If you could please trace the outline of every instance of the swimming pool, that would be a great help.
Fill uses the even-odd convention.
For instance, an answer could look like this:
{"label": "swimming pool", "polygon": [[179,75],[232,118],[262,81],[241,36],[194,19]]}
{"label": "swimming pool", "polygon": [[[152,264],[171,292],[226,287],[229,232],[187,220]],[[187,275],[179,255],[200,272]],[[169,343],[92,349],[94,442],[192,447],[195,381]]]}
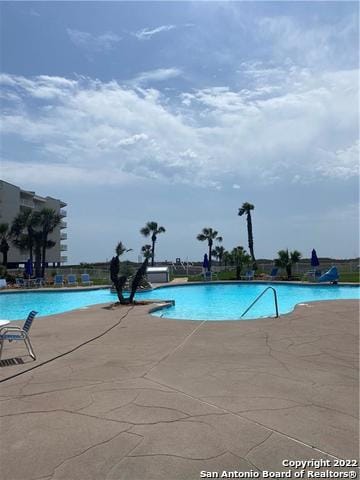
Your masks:
{"label": "swimming pool", "polygon": [[[240,316],[251,303],[265,288],[272,284],[251,282],[252,283],[210,284],[189,284],[182,286],[161,287],[149,292],[142,292],[136,295],[137,299],[170,299],[175,300],[175,306],[155,312],[152,315],[174,319],[189,320],[240,320]],[[60,313],[101,303],[109,303],[117,301],[117,296],[108,289],[79,291],[31,292],[0,293],[0,318],[11,320],[24,319],[31,309],[39,312],[39,316],[45,316]],[[278,296],[279,310],[280,314],[288,313],[293,310],[296,304],[317,301],[328,300],[359,299],[359,286],[279,284],[273,284]],[[272,292],[268,291],[254,306],[243,319],[249,319],[274,316],[274,304]]]}

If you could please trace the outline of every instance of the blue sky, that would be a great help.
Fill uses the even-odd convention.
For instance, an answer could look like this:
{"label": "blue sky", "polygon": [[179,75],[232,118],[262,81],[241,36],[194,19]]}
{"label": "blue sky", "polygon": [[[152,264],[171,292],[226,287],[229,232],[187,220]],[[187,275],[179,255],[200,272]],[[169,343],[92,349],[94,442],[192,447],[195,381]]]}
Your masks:
{"label": "blue sky", "polygon": [[215,227],[223,237],[226,249],[247,244],[246,220],[237,216],[238,209],[245,200],[255,205],[253,220],[256,257],[274,258],[280,248],[298,249],[307,257],[315,246],[319,255],[343,258],[358,256],[359,62],[359,6],[353,2],[1,2],[1,46],[2,178],[23,188],[58,197],[68,203],[68,255],[71,262],[104,260],[111,257],[118,239],[134,250],[129,257],[135,259],[145,241],[138,232],[147,220],[155,220],[168,231],[159,237],[157,251],[159,259],[200,259],[206,248],[195,239],[203,227]]}

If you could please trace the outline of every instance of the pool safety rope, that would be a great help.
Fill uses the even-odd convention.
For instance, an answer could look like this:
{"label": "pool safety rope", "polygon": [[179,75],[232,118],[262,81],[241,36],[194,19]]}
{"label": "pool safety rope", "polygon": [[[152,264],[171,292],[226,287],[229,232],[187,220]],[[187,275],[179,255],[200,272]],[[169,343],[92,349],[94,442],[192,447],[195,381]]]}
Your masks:
{"label": "pool safety rope", "polygon": [[49,359],[32,367],[0,380],[0,383],[2,383],[17,377],[34,370],[40,367],[50,363],[71,353],[96,340],[102,337],[116,327],[120,325],[123,320],[135,306],[131,306],[121,318],[113,325],[101,333],[96,336],[91,338],[67,351]]}

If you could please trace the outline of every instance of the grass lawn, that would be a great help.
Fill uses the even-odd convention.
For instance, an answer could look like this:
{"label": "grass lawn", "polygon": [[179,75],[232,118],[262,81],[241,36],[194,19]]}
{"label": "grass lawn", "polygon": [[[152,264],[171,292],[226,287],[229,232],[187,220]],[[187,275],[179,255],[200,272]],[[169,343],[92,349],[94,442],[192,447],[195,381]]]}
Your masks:
{"label": "grass lawn", "polygon": [[[340,273],[340,282],[344,282],[359,283],[360,281],[360,276],[359,272],[351,272],[347,273]],[[213,280],[236,280],[236,271],[224,271],[218,273],[216,278]],[[188,276],[188,282],[199,282],[204,281],[203,275]],[[293,280],[300,280],[303,278],[300,276],[298,277],[294,277]],[[283,277],[283,280],[286,280],[286,277]]]}
{"label": "grass lawn", "polygon": [[350,272],[348,273],[340,273],[340,282],[350,282],[359,283],[360,281],[360,272]]}

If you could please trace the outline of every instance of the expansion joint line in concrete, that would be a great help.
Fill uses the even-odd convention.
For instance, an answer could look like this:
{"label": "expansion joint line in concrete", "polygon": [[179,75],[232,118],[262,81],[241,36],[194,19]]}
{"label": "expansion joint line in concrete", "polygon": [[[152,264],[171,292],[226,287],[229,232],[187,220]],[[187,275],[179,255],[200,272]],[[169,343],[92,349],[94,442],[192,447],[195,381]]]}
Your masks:
{"label": "expansion joint line in concrete", "polygon": [[185,345],[185,344],[201,327],[208,320],[203,320],[190,334],[186,336],[184,340],[177,346],[172,350],[165,355],[152,366],[142,377],[146,378],[148,374],[162,362],[167,359],[171,356],[178,350]]}
{"label": "expansion joint line in concrete", "polygon": [[2,383],[15,378],[22,375],[34,370],[40,367],[48,364],[58,359],[70,354],[88,344],[104,336],[116,327],[120,325],[124,318],[126,318],[129,313],[135,306],[131,306],[121,318],[113,325],[101,333],[95,336],[76,346],[69,350],[47,360],[32,367],[0,380],[0,383]]}
{"label": "expansion joint line in concrete", "polygon": [[173,387],[152,379],[148,377],[145,378],[150,381],[154,383],[163,387],[167,387],[175,393],[178,393],[186,397],[199,402],[203,404],[219,410],[230,415],[237,417],[261,427],[267,430],[272,433],[274,433],[286,438],[310,449],[325,455],[334,459],[341,460],[341,458],[337,456],[322,450],[312,445],[306,443],[281,431],[277,430],[266,425],[262,423],[239,414],[238,412],[233,412],[225,408],[209,402],[195,396],[186,393]]}

